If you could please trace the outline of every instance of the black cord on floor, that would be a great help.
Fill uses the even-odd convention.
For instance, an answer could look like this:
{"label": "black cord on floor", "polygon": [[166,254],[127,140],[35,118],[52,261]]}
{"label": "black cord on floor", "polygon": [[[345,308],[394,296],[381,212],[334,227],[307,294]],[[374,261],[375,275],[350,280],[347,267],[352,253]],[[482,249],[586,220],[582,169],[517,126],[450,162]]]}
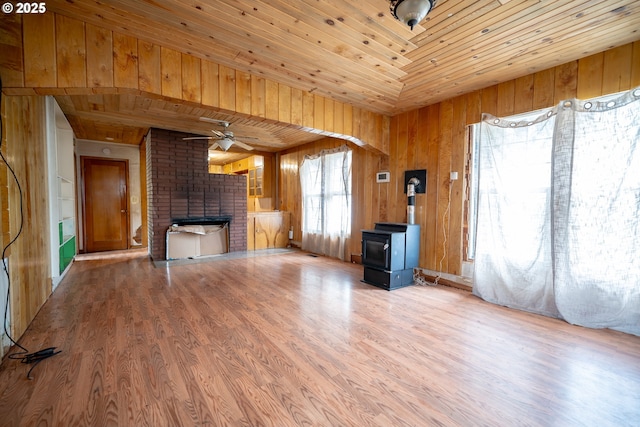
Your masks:
{"label": "black cord on floor", "polygon": [[[26,353],[22,352],[11,354],[7,357],[14,360],[19,360],[25,364],[34,364],[29,370],[27,374],[27,379],[32,379],[31,374],[33,370],[40,362],[61,352],[61,350],[56,351],[54,347],[50,347],[38,351],[33,353]],[[22,346],[19,347],[23,348]]]}
{"label": "black cord on floor", "polygon": [[[2,255],[2,264],[7,280],[7,289],[3,321],[3,326],[4,332],[8,338],[15,346],[19,347],[23,351],[11,354],[8,357],[15,360],[20,360],[24,363],[33,365],[29,370],[27,374],[27,379],[32,379],[31,372],[41,361],[61,352],[62,351],[55,351],[55,347],[50,347],[31,353],[23,346],[13,339],[7,328],[7,321],[10,298],[11,280],[6,260],[6,253],[9,248],[18,238],[22,234],[24,217],[23,198],[22,188],[15,172],[6,159],[2,151],[2,144],[3,118],[0,113],[0,158],[10,172],[17,186],[19,196],[20,218],[20,223],[18,231],[13,239],[3,248]],[[2,80],[0,76],[0,109],[2,104]]]}

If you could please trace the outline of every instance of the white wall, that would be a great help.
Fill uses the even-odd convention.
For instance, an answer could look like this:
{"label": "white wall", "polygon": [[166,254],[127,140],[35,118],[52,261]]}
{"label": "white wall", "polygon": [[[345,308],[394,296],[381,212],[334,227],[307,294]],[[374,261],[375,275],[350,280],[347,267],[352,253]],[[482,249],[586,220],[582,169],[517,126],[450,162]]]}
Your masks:
{"label": "white wall", "polygon": [[[127,160],[129,169],[128,172],[128,186],[129,200],[130,246],[135,247],[141,245],[133,240],[137,230],[141,226],[142,222],[141,189],[140,164],[140,155],[139,146],[84,140],[77,140],[76,147],[77,176],[80,177],[80,157],[86,157],[107,158],[117,160]],[[79,228],[78,241],[81,249],[83,249],[82,245],[83,239],[82,221],[79,220]],[[79,195],[78,200],[82,200]],[[81,218],[79,214],[77,218]]]}

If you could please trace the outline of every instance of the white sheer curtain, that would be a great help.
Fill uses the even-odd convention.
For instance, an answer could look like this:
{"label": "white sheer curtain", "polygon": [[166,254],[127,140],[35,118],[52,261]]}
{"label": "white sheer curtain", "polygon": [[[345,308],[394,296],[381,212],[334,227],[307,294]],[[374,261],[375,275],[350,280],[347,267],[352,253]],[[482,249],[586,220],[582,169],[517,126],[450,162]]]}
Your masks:
{"label": "white sheer curtain", "polygon": [[300,168],[300,175],[302,191],[303,224],[302,229],[302,249],[308,251],[341,259],[346,259],[345,253],[351,230],[351,175],[352,153],[346,146],[331,150],[324,150],[316,156],[306,156]]}
{"label": "white sheer curtain", "polygon": [[474,293],[491,302],[564,319],[571,323],[598,328],[606,327],[640,335],[640,88],[612,99],[587,101],[567,100],[537,119],[514,121],[485,116],[481,126],[479,188]]}

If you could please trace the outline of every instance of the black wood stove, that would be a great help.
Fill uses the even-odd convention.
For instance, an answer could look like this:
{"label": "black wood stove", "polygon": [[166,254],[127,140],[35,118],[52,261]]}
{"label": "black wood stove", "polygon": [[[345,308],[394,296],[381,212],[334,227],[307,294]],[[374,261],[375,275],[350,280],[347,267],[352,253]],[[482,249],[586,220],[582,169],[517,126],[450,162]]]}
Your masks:
{"label": "black wood stove", "polygon": [[389,290],[395,289],[413,284],[413,268],[418,266],[420,239],[420,226],[416,224],[394,223],[376,223],[373,230],[362,230],[362,263],[364,267],[364,277],[363,282]]}

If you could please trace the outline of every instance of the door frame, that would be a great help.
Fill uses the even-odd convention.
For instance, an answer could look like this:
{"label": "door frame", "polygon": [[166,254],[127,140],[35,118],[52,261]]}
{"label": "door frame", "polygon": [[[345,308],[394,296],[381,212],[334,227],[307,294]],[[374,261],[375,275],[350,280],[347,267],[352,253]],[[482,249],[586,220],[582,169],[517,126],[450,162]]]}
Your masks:
{"label": "door frame", "polygon": [[93,156],[83,156],[85,155],[79,157],[80,181],[78,198],[80,201],[81,221],[78,221],[78,227],[81,227],[82,247],[77,251],[80,253],[87,253],[87,238],[86,215],[86,203],[85,196],[86,192],[85,179],[85,169],[84,165],[86,160],[94,160],[120,162],[125,162],[125,187],[126,207],[127,211],[126,218],[126,250],[131,248],[130,212],[129,181],[129,160],[125,158],[116,158]]}

